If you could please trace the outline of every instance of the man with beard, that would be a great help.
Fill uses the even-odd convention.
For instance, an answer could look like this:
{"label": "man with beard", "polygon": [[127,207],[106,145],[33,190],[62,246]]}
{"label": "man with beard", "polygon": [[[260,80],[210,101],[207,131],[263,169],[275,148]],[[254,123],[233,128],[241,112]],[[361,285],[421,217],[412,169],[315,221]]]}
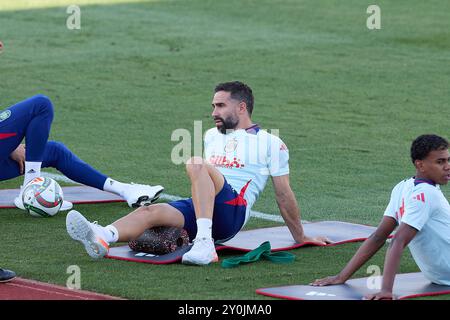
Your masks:
{"label": "man with beard", "polygon": [[140,208],[126,216],[105,227],[87,221],[79,212],[71,211],[66,218],[67,231],[72,238],[82,243],[90,256],[94,258],[102,258],[108,251],[108,243],[134,240],[147,229],[158,226],[178,227],[186,229],[194,245],[182,258],[182,262],[186,264],[205,265],[218,260],[213,241],[226,241],[235,236],[243,227],[250,217],[250,209],[264,188],[270,174],[275,190],[275,195],[281,214],[293,237],[298,243],[309,242],[321,245],[331,242],[324,237],[310,238],[304,234],[301,222],[299,208],[289,182],[288,149],[281,139],[260,129],[251,119],[254,100],[252,90],[245,83],[235,82],[222,83],[216,86],[212,103],[212,117],[217,127],[206,131],[204,142],[205,158],[193,157],[186,162],[186,170],[191,182],[192,198]]}

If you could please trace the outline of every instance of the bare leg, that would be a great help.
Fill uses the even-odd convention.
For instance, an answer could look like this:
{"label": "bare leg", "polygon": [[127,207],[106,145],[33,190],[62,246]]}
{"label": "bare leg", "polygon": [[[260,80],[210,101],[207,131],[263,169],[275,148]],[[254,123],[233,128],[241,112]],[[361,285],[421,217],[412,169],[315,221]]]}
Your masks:
{"label": "bare leg", "polygon": [[212,219],[213,215],[214,200],[216,195],[220,192],[224,184],[224,177],[218,170],[211,165],[206,163],[201,157],[193,157],[187,162],[186,167],[187,173],[191,181],[191,188],[193,204],[195,209],[196,218],[205,218]]}
{"label": "bare leg", "polygon": [[136,239],[147,229],[158,226],[176,227],[181,228],[184,226],[184,217],[180,211],[165,203],[154,204],[147,207],[145,206],[137,209],[126,216],[116,221],[112,225],[119,231],[119,242],[124,242]]}
{"label": "bare leg", "polygon": [[186,167],[187,173],[191,181],[192,195],[193,204],[195,211],[197,227],[197,233],[191,250],[184,254],[182,259],[182,263],[186,264],[205,265],[218,260],[212,236],[212,222],[215,197],[223,188],[225,179],[219,171],[211,165],[205,162],[202,158],[194,157],[188,161]]}

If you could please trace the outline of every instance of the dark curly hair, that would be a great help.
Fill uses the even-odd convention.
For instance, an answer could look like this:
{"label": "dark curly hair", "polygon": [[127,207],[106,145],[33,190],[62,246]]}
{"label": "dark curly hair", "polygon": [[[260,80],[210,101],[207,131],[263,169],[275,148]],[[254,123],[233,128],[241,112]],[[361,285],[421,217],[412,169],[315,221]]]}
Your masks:
{"label": "dark curly hair", "polygon": [[411,159],[414,164],[416,160],[422,160],[426,158],[430,152],[438,150],[445,150],[449,148],[449,144],[447,140],[439,136],[432,134],[425,134],[427,135],[422,135],[416,138],[413,142],[411,146]]}
{"label": "dark curly hair", "polygon": [[251,116],[253,110],[254,100],[252,89],[247,85],[241,82],[237,81],[227,82],[218,84],[215,88],[214,92],[222,91],[229,92],[231,97],[236,100],[246,103],[248,113]]}

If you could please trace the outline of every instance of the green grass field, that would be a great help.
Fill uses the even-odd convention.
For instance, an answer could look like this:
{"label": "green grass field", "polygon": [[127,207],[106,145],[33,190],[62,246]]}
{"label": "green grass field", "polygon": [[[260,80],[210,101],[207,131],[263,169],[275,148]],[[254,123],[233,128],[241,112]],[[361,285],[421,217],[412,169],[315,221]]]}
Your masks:
{"label": "green grass field", "polygon": [[[310,221],[337,220],[377,225],[387,204],[392,187],[400,180],[415,173],[409,158],[409,147],[415,137],[424,133],[435,133],[448,137],[450,38],[449,1],[376,1],[381,9],[381,31],[366,28],[367,8],[374,1],[227,0],[171,0],[167,1],[93,0],[76,1],[81,7],[81,30],[67,30],[66,25],[68,0],[24,1],[5,0],[0,3],[0,39],[5,47],[0,56],[0,106],[5,107],[36,93],[47,94],[55,104],[56,113],[51,138],[62,141],[82,158],[100,170],[118,180],[164,185],[168,194],[189,196],[190,188],[183,166],[171,163],[172,132],[180,127],[193,131],[194,120],[203,121],[203,131],[213,126],[210,116],[213,87],[219,82],[241,79],[253,88],[255,96],[253,119],[267,129],[277,129],[290,150],[291,183],[300,205],[303,218]],[[65,230],[65,213],[50,219],[35,219],[18,210],[1,209],[0,214],[0,265],[14,270],[22,277],[65,285],[68,276],[66,267],[77,264],[81,269],[82,289],[135,299],[269,299],[255,294],[255,288],[280,285],[308,283],[316,278],[338,273],[360,244],[348,244],[330,248],[305,248],[292,251],[297,257],[295,263],[278,265],[263,261],[235,269],[224,269],[217,264],[206,267],[175,265],[158,266],[109,260],[91,261],[81,246],[71,240]],[[103,225],[130,212],[125,204],[77,205],[76,209]],[[278,214],[272,188],[269,184],[253,209]],[[405,251],[400,272],[419,271],[409,252]],[[271,226],[277,223],[252,218],[247,228]],[[383,266],[385,247],[368,264]],[[18,188],[21,179],[0,182],[0,188]],[[364,267],[355,276],[368,276]],[[443,187],[444,194],[450,196],[449,187]]]}

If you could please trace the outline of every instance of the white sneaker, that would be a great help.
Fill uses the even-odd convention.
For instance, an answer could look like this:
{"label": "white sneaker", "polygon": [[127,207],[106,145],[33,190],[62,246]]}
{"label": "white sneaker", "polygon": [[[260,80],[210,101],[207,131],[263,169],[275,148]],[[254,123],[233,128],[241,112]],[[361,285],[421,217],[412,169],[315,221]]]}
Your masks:
{"label": "white sneaker", "polygon": [[109,246],[107,242],[101,238],[95,230],[95,224],[89,222],[83,215],[76,211],[72,210],[67,214],[66,221],[66,228],[68,233],[72,239],[81,242],[84,246],[87,252],[91,257],[95,259],[99,259],[103,257],[107,254],[109,250]]}
{"label": "white sneaker", "polygon": [[153,186],[138,184],[131,183],[125,190],[122,196],[127,202],[130,207],[136,208],[142,206],[147,206],[156,201],[164,189],[161,185]]}
{"label": "white sneaker", "polygon": [[188,252],[183,255],[182,259],[182,263],[185,264],[202,265],[206,265],[212,262],[218,262],[218,257],[216,252],[214,243],[213,239],[209,238],[196,238],[192,247]]}
{"label": "white sneaker", "polygon": [[[14,199],[14,205],[18,208],[24,210],[25,210],[25,206],[24,208],[22,197],[23,193],[23,187],[21,187],[20,190],[19,196]],[[60,211],[64,211],[71,210],[73,207],[73,203],[64,200],[62,205],[60,209]]]}

